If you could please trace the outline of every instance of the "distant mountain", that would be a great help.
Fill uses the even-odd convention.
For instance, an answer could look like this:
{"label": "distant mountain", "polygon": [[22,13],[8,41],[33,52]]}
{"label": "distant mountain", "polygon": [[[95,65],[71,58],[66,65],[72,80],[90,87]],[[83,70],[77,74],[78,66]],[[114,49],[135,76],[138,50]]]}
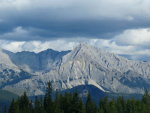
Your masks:
{"label": "distant mountain", "polygon": [[7,109],[8,111],[9,106],[13,99],[17,99],[18,97],[19,96],[15,94],[8,91],[2,90],[0,90],[0,113],[6,113]]}
{"label": "distant mountain", "polygon": [[104,92],[102,91],[98,88],[92,85],[78,85],[80,86],[72,87],[74,88],[64,90],[61,92],[59,93],[63,93],[67,92],[72,93],[77,92],[79,95],[83,100],[83,102],[85,102],[87,98],[89,92],[91,96],[95,103],[96,101],[97,105],[99,105],[100,99],[101,99],[107,96],[108,98],[112,99],[119,98],[117,97],[122,96],[126,99],[133,98],[133,97],[137,99],[141,99],[143,95],[139,94],[130,94],[118,93],[114,93]]}
{"label": "distant mountain", "polygon": [[[18,69],[19,71],[21,70],[27,73],[26,75],[29,75],[29,78],[21,79],[18,81],[11,84],[5,85],[6,86],[1,88],[18,94],[20,94],[25,91],[30,95],[39,95],[44,94],[45,89],[47,81],[51,81],[54,89],[61,90],[71,89],[72,88],[81,85],[92,85],[104,92],[128,94],[142,94],[145,88],[150,90],[150,62],[146,62],[129,60],[125,58],[101,49],[85,44],[80,44],[75,48],[71,51],[58,52],[51,50],[47,50],[39,53],[25,52],[16,53],[6,52],[5,53],[8,57],[7,62],[9,61],[11,65],[9,66],[9,62],[7,67],[10,67],[15,70]],[[3,83],[0,84],[3,85]]]}
{"label": "distant mountain", "polygon": [[12,101],[12,99],[17,99],[18,97],[19,96],[15,94],[8,91],[2,90],[0,90],[0,100],[1,104],[3,102],[8,102],[8,103]]}
{"label": "distant mountain", "polygon": [[145,56],[141,55],[134,55],[136,56],[131,55],[127,55],[121,54],[120,56],[126,57],[127,58],[131,60],[143,61],[146,62],[150,61],[150,56],[149,55]]}
{"label": "distant mountain", "polygon": [[86,102],[87,97],[90,92],[90,94],[91,96],[95,103],[96,102],[98,106],[100,99],[105,97],[108,96],[109,98],[109,93],[106,93],[102,91],[98,88],[92,85],[80,85],[75,87],[74,87],[70,89],[67,89],[59,93],[63,93],[67,92],[72,93],[77,92],[78,93],[80,98],[82,98],[83,102]]}
{"label": "distant mountain", "polygon": [[39,72],[43,71],[41,72],[49,71],[55,67],[61,62],[61,58],[65,55],[71,51],[64,51],[60,52],[52,50],[53,49],[49,49],[44,51],[43,51],[39,53],[30,52],[26,51],[16,53],[12,53],[8,52],[10,53],[7,52],[10,58],[14,64],[18,66],[18,67],[27,71],[30,72],[34,73],[35,72]]}

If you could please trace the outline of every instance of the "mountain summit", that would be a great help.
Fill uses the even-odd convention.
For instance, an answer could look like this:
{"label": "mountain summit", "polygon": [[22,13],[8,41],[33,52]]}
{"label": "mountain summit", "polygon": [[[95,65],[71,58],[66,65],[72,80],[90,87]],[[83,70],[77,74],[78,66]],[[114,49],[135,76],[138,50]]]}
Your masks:
{"label": "mountain summit", "polygon": [[[150,62],[135,61],[129,60],[125,58],[101,49],[85,44],[80,44],[71,51],[57,52],[58,51],[49,50],[38,53],[33,53],[25,52],[9,54],[8,55],[11,61],[20,69],[26,72],[31,74],[30,77],[25,78],[11,84],[5,85],[6,86],[1,88],[15,93],[20,94],[25,91],[30,95],[40,95],[44,93],[46,84],[49,81],[51,81],[54,89],[62,90],[72,88],[76,86],[89,84],[95,86],[104,92],[122,93],[131,94],[135,93],[139,94],[143,93],[145,88],[149,90],[150,84]],[[23,68],[25,64],[29,68]]]}

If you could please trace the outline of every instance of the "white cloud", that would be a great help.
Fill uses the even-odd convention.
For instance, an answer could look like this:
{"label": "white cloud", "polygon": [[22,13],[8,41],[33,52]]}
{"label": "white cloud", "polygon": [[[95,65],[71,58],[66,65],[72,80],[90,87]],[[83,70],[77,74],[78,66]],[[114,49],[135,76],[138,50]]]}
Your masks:
{"label": "white cloud", "polygon": [[123,45],[127,45],[142,46],[149,46],[150,48],[150,28],[142,28],[140,29],[134,29],[126,30],[122,33],[121,34],[116,36],[115,39],[114,39],[117,44]]}
{"label": "white cloud", "polygon": [[109,51],[113,51],[114,53],[121,54],[136,56],[149,56],[150,58],[150,28],[142,28],[140,29],[130,29],[126,30],[112,38],[113,39],[108,40],[104,40],[98,39],[95,43],[96,46],[100,46],[99,47],[108,49]]}
{"label": "white cloud", "polygon": [[[11,9],[11,8],[15,8],[15,9],[21,10],[22,9],[26,7],[27,8],[27,6],[29,6],[31,2],[30,0],[2,0],[0,1],[0,10],[4,10],[5,9],[9,10],[9,8]],[[8,8],[8,9],[7,8]]]}
{"label": "white cloud", "polygon": [[[145,28],[141,29],[130,29],[126,30],[120,34],[117,35],[111,39],[102,39],[77,37],[69,39],[70,38],[63,39],[59,39],[43,41],[14,41],[0,40],[0,47],[14,52],[21,51],[30,51],[39,52],[45,50],[49,48],[60,51],[65,50],[71,50],[80,43],[86,42],[87,43],[94,46],[119,54],[128,55],[132,56],[132,58],[144,57],[150,57],[150,28]],[[23,29],[19,27],[15,29],[14,32],[21,31],[22,31],[22,34],[26,34],[26,31],[22,30]]]}
{"label": "white cloud", "polygon": [[26,42],[18,42],[14,41],[12,42],[5,40],[0,40],[0,47],[4,49],[9,50],[13,52],[23,51],[22,47],[21,46]]}
{"label": "white cloud", "polygon": [[59,40],[43,41],[12,41],[0,40],[0,47],[7,50],[14,52],[24,51],[28,51],[39,52],[50,48],[56,50],[60,51],[67,50],[71,50],[76,46],[80,43],[79,42],[71,41],[64,40],[60,39],[61,40],[57,39]]}
{"label": "white cloud", "polygon": [[[59,17],[62,19],[70,19],[68,18],[74,19],[78,19],[85,18],[83,19],[90,18],[102,19],[105,18],[111,18],[127,20],[132,20],[136,17],[146,17],[150,18],[150,12],[149,14],[150,6],[150,1],[148,0],[1,0],[0,3],[0,11],[4,12],[9,11],[14,11],[14,12],[18,11],[18,14],[21,10],[21,13],[20,14],[25,11],[28,13],[33,13],[33,11],[35,15],[36,11],[38,13],[44,10],[43,16],[45,12],[45,16],[48,17],[48,14],[49,16],[51,12],[54,17]],[[9,16],[8,13],[2,13],[5,15]]]}

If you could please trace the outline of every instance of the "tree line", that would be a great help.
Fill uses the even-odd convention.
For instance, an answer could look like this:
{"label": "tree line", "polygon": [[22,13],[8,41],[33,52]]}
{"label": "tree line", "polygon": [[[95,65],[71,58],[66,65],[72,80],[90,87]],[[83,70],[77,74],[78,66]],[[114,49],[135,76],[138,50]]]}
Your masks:
{"label": "tree line", "polygon": [[150,113],[150,94],[146,91],[142,98],[143,99],[137,100],[133,98],[129,99],[124,99],[123,97],[119,97],[116,99],[108,99],[108,97],[101,99],[99,105],[96,105],[96,104],[92,99],[89,93],[85,102],[82,101],[82,98],[79,97],[78,93],[67,93],[63,94],[56,92],[55,97],[56,98],[52,99],[52,87],[50,82],[49,81],[48,86],[44,98],[41,98],[35,97],[35,101],[31,101],[27,96],[26,93],[25,93],[16,100],[12,100],[11,104],[9,108],[9,113]]}

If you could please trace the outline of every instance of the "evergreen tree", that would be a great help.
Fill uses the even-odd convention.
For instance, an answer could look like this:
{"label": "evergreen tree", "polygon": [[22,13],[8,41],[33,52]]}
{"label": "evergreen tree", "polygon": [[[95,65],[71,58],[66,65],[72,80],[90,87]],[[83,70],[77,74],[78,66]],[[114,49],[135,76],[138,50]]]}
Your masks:
{"label": "evergreen tree", "polygon": [[148,89],[146,89],[144,94],[142,98],[143,109],[145,113],[149,113],[150,109],[150,95],[147,90]]}
{"label": "evergreen tree", "polygon": [[118,113],[117,110],[117,108],[115,100],[114,99],[110,101],[109,104],[109,109],[108,107],[109,111],[109,112],[114,113]]}
{"label": "evergreen tree", "polygon": [[83,104],[81,99],[79,98],[78,93],[74,93],[72,99],[70,109],[71,107],[70,111],[73,113],[83,113]]}
{"label": "evergreen tree", "polygon": [[[44,99],[39,99],[36,97],[34,102],[30,101],[25,93],[16,100],[13,99],[10,105],[9,109],[9,113],[150,113],[150,95],[146,89],[145,93],[140,101],[133,98],[129,99],[124,99],[123,97],[119,97],[116,99],[109,99],[106,97],[100,100],[100,104],[98,109],[96,105],[93,101],[89,93],[85,104],[83,104],[82,100],[79,96],[78,93],[67,93],[63,94],[56,92],[56,95],[54,100],[52,100],[52,88],[50,83],[48,83],[48,85],[46,93]],[[4,112],[4,106],[2,106],[3,110],[2,112]]]}
{"label": "evergreen tree", "polygon": [[61,100],[60,96],[58,92],[59,91],[56,91],[55,98],[54,106],[55,108],[54,113],[62,113],[60,100]]}
{"label": "evergreen tree", "polygon": [[48,85],[44,99],[44,108],[46,112],[47,113],[53,113],[53,108],[52,95],[52,87],[51,82],[48,82]]}
{"label": "evergreen tree", "polygon": [[92,101],[90,93],[89,93],[87,98],[86,105],[86,113],[96,113],[97,112],[97,108],[95,103]]}
{"label": "evergreen tree", "polygon": [[16,103],[14,99],[13,99],[10,105],[9,109],[9,113],[20,113],[19,110],[19,106],[17,102]]}
{"label": "evergreen tree", "polygon": [[109,113],[111,111],[107,108],[109,108],[109,102],[107,97],[104,97],[104,98],[100,100],[100,103],[99,107],[101,108],[99,108],[102,113]]}
{"label": "evergreen tree", "polygon": [[119,97],[118,97],[117,101],[117,105],[118,113],[125,113],[125,101],[123,97],[121,96]]}
{"label": "evergreen tree", "polygon": [[24,91],[23,97],[22,95],[18,101],[19,103],[19,109],[20,113],[32,113],[33,112],[32,103],[28,98],[25,92]]}
{"label": "evergreen tree", "polygon": [[71,106],[72,102],[71,104],[72,94],[70,93],[65,93],[63,97],[62,95],[61,102],[61,109],[62,109],[64,113],[70,113],[70,109],[72,109],[68,106]]}
{"label": "evergreen tree", "polygon": [[34,111],[34,113],[45,113],[44,107],[43,104],[42,99],[39,100],[36,96],[35,100]]}
{"label": "evergreen tree", "polygon": [[9,113],[15,113],[15,105],[14,107],[15,104],[14,99],[13,99],[10,106],[9,111]]}

